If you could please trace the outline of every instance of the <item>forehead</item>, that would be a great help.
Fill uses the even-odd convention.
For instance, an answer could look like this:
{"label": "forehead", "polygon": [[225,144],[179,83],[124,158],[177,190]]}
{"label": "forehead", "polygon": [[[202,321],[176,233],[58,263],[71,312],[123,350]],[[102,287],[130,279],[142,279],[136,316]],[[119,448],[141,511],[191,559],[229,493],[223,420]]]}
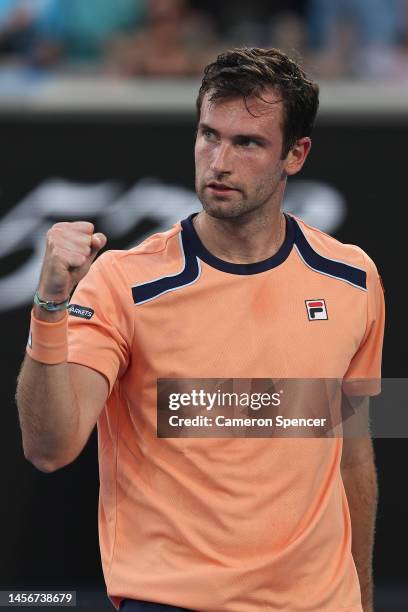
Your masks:
{"label": "forehead", "polygon": [[250,97],[245,100],[241,97],[228,98],[215,101],[210,101],[211,91],[204,96],[201,108],[200,121],[225,134],[261,132],[265,136],[282,131],[284,112],[283,103],[279,93],[272,89],[268,89],[262,95],[262,99],[255,97]]}

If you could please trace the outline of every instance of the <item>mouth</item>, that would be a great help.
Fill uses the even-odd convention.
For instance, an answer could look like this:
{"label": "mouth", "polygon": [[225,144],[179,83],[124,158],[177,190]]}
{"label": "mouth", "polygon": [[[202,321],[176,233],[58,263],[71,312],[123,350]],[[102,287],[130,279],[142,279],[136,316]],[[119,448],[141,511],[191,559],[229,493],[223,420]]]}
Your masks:
{"label": "mouth", "polygon": [[239,190],[223,183],[219,183],[214,181],[207,184],[207,189],[216,194],[227,195],[225,194],[231,193],[235,191],[239,191]]}

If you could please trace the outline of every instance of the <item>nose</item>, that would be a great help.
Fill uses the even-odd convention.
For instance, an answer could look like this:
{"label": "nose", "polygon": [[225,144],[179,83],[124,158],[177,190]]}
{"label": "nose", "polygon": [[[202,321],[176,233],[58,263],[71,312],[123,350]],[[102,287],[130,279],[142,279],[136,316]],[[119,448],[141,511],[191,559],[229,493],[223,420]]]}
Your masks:
{"label": "nose", "polygon": [[220,143],[214,150],[210,168],[215,175],[220,175],[231,174],[232,170],[231,163],[232,163],[231,150],[229,143]]}

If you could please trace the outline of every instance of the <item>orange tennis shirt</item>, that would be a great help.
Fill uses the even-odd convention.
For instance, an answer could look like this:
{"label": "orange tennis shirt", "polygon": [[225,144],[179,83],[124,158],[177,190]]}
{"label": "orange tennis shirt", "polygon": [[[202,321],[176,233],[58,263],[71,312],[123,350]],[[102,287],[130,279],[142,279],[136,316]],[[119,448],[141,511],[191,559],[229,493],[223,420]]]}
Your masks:
{"label": "orange tennis shirt", "polygon": [[340,468],[342,438],[242,438],[226,439],[158,438],[156,428],[157,378],[338,378],[350,384],[351,393],[373,395],[380,390],[367,379],[379,379],[384,321],[383,293],[374,263],[360,248],[342,243],[286,214],[286,239],[278,252],[267,260],[249,265],[224,262],[208,252],[196,234],[191,216],[164,233],[156,234],[129,251],[107,251],[95,262],[74,293],[69,320],[69,360],[100,371],[109,381],[110,397],[98,420],[100,479],[99,528],[102,562],[108,593],[117,607],[122,598],[139,599],[210,612],[310,611],[351,612],[362,611],[358,578],[351,552],[351,523]]}

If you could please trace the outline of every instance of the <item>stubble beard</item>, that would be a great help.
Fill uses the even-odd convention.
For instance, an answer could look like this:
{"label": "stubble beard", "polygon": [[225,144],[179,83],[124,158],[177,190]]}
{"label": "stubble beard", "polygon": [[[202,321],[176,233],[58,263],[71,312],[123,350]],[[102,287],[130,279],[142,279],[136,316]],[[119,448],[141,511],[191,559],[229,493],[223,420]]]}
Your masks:
{"label": "stubble beard", "polygon": [[244,218],[265,205],[265,202],[259,194],[259,197],[249,200],[245,193],[239,192],[231,198],[227,196],[223,197],[206,196],[205,191],[205,187],[201,188],[197,188],[196,192],[205,212],[210,216],[217,219],[237,219]]}

